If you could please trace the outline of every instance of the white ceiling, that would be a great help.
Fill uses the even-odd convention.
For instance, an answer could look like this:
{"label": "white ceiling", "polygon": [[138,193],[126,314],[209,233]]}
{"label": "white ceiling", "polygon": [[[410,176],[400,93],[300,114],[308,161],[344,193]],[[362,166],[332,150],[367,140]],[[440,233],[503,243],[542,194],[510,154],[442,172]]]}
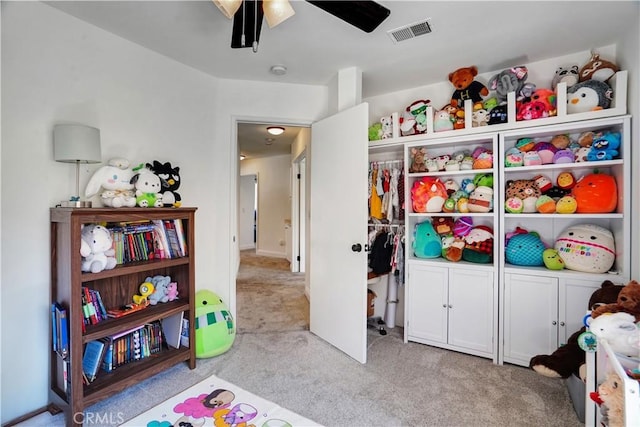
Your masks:
{"label": "white ceiling", "polygon": [[[226,18],[210,0],[193,1],[58,1],[46,2],[51,6],[147,48],[216,77],[233,79],[320,85],[327,85],[340,69],[358,66],[362,71],[363,98],[443,81],[452,70],[463,66],[476,65],[481,73],[499,70],[507,67],[546,59],[617,43],[628,27],[640,19],[640,2],[630,1],[378,1],[391,10],[390,16],[372,33],[365,33],[303,0],[291,0],[296,15],[272,29],[263,23],[258,52],[254,54],[251,48],[230,49],[232,21]],[[395,44],[386,32],[424,19],[429,19],[433,33]],[[285,65],[289,71],[283,77],[269,74],[270,66]]]}

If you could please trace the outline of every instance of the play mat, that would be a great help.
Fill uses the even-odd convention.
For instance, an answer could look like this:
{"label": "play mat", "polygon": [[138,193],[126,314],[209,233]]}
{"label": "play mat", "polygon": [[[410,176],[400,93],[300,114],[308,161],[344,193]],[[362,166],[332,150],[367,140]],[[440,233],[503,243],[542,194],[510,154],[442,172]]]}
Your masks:
{"label": "play mat", "polygon": [[134,427],[160,427],[183,426],[202,427],[206,426],[225,427],[282,427],[317,426],[320,425],[295,413],[281,407],[265,399],[259,397],[215,376],[212,376],[125,423],[121,426]]}

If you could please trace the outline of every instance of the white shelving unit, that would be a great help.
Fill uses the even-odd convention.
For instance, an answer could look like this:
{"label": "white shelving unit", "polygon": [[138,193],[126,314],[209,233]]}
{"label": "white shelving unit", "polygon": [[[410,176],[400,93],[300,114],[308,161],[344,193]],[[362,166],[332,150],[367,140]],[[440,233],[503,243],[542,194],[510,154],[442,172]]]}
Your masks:
{"label": "white shelving unit", "polygon": [[[459,186],[464,178],[472,179],[478,174],[489,174],[496,184],[498,180],[496,158],[491,169],[406,173],[405,189],[407,234],[406,249],[407,272],[405,291],[406,308],[404,337],[406,342],[412,341],[493,359],[497,363],[498,289],[498,271],[496,267],[499,253],[497,244],[493,246],[492,263],[486,264],[465,261],[451,262],[443,258],[417,258],[412,247],[416,225],[424,221],[432,221],[434,217],[449,217],[454,220],[462,216],[472,217],[474,227],[480,225],[489,226],[496,234],[498,226],[497,209],[486,213],[442,213],[429,213],[413,212],[411,204],[411,187],[424,177],[436,178],[443,182],[453,179]],[[405,159],[405,170],[409,172],[411,164],[410,152],[414,148],[425,148],[427,159],[450,154],[463,150],[471,153],[478,147],[497,153],[498,133],[486,133],[482,134],[417,141],[406,144]],[[494,242],[497,237],[494,233]]]}
{"label": "white shelving unit", "polygon": [[499,247],[505,248],[505,234],[513,231],[518,227],[537,232],[546,246],[552,247],[558,235],[570,226],[587,223],[601,226],[613,232],[616,248],[616,258],[614,266],[608,273],[598,274],[567,270],[550,270],[545,267],[525,267],[508,264],[502,250],[499,266],[502,277],[500,304],[504,313],[502,317],[500,363],[506,362],[527,366],[531,357],[538,354],[549,354],[565,343],[569,336],[581,327],[582,313],[592,293],[605,279],[620,284],[627,284],[630,276],[630,169],[629,165],[630,145],[630,120],[627,116],[550,125],[504,132],[500,133],[500,151],[502,158],[507,150],[513,147],[518,139],[526,137],[539,141],[548,141],[556,134],[570,134],[574,141],[580,133],[587,131],[603,131],[620,132],[622,136],[619,158],[608,161],[582,162],[566,164],[548,164],[537,166],[501,168],[499,181],[502,188],[498,193],[498,205],[505,206],[505,187],[508,180],[530,179],[539,174],[547,176],[553,184],[560,173],[570,171],[577,179],[596,170],[615,177],[618,191],[617,209],[611,213],[584,214],[501,213]]}

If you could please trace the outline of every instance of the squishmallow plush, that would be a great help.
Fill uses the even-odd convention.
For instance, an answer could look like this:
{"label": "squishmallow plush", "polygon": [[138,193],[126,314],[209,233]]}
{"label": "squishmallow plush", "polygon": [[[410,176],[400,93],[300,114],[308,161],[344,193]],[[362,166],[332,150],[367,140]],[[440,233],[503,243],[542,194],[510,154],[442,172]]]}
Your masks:
{"label": "squishmallow plush", "polygon": [[612,267],[615,261],[615,244],[613,235],[609,229],[593,224],[578,224],[566,228],[558,237],[554,246],[563,260],[567,269],[584,272],[597,273],[605,273]]}

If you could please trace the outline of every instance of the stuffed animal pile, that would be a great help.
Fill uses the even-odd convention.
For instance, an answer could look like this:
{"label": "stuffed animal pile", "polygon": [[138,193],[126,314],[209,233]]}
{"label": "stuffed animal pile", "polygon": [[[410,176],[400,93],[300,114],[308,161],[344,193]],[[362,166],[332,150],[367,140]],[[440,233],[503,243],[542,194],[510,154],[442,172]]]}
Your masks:
{"label": "stuffed animal pile", "polygon": [[[550,355],[536,355],[530,359],[529,367],[541,375],[553,378],[567,378],[572,375],[576,375],[584,381],[586,377],[585,354],[584,350],[580,347],[579,338],[587,327],[583,327],[571,335],[565,344],[560,347]],[[616,302],[620,293],[625,287],[619,286],[608,280],[602,283],[601,287],[592,293],[588,303],[587,309],[592,310],[599,306],[606,306]],[[637,290],[631,292],[636,285],[626,291],[634,295],[638,292],[638,297],[640,302],[640,292]]]}
{"label": "stuffed animal pile", "polygon": [[178,296],[177,283],[172,281],[170,276],[157,275],[152,277],[148,277],[144,280],[153,286],[153,292],[148,295],[149,304],[154,305],[160,303],[164,303],[175,300]]}
{"label": "stuffed animal pile", "polygon": [[[465,128],[465,114],[471,114],[470,126],[475,127],[508,123],[508,95],[513,92],[515,100],[515,116],[510,120],[521,121],[552,117],[558,115],[557,92],[559,83],[566,85],[568,114],[588,112],[610,108],[613,100],[613,91],[609,82],[619,69],[615,63],[602,58],[596,53],[581,67],[577,64],[561,64],[547,83],[539,84],[529,81],[530,71],[525,65],[518,65],[504,69],[490,77],[486,83],[481,81],[478,68],[474,65],[459,68],[449,73],[447,77],[454,89],[447,103],[441,107],[435,106],[433,110],[433,132],[441,132]],[[424,97],[411,102],[408,106],[404,107],[398,122],[401,136],[417,135],[427,132],[427,119],[428,107],[432,107],[432,101]],[[392,137],[392,125],[390,117],[386,116],[369,127],[369,140],[373,141]],[[471,111],[465,112],[465,101],[471,101]]]}

